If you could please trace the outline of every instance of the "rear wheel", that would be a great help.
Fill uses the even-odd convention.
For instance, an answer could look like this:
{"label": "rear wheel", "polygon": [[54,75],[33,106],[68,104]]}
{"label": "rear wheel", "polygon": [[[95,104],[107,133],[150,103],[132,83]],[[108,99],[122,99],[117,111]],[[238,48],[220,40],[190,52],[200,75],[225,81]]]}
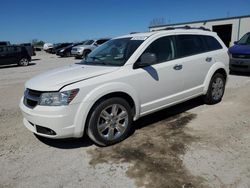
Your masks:
{"label": "rear wheel", "polygon": [[208,90],[206,95],[204,95],[203,99],[206,104],[215,104],[220,102],[221,101],[224,94],[225,86],[225,78],[222,74],[218,73],[216,73],[212,78],[210,82]]}
{"label": "rear wheel", "polygon": [[87,128],[87,132],[89,136],[95,143],[99,145],[106,146],[114,144],[119,142],[125,139],[128,135],[131,127],[132,118],[131,108],[125,99],[115,97],[117,98],[111,98],[101,102],[95,106],[91,112]]}
{"label": "rear wheel", "polygon": [[28,66],[29,64],[29,60],[27,58],[24,58],[20,59],[20,60],[18,64],[20,66]]}

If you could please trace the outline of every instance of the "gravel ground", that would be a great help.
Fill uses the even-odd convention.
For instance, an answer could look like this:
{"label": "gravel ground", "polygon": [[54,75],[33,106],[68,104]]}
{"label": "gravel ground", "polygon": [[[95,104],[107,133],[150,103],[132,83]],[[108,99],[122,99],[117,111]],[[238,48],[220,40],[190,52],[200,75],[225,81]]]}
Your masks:
{"label": "gravel ground", "polygon": [[250,187],[250,96],[250,75],[230,75],[223,101],[219,104],[210,106],[202,104],[200,98],[195,99],[145,117],[134,123],[134,130],[129,138],[121,143],[110,147],[102,148],[96,146],[86,137],[79,139],[72,139],[54,140],[37,137],[27,130],[22,123],[22,117],[18,105],[24,90],[24,82],[33,76],[50,69],[71,64],[78,62],[73,58],[60,58],[40,52],[33,59],[32,64],[27,67],[8,66],[0,68],[0,181],[0,187],[92,187],[96,188],[117,187],[202,187]]}

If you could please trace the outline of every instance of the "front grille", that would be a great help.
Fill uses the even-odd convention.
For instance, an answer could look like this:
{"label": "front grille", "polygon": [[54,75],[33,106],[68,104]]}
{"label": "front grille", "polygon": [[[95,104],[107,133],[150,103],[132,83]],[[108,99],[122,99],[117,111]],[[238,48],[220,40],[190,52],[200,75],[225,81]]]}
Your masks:
{"label": "front grille", "polygon": [[250,59],[250,54],[232,54],[233,59],[234,58],[241,59]]}
{"label": "front grille", "polygon": [[42,93],[41,91],[32,90],[30,89],[26,89],[25,93],[24,94],[24,103],[27,107],[32,108],[34,108],[38,103],[40,99],[40,97]]}

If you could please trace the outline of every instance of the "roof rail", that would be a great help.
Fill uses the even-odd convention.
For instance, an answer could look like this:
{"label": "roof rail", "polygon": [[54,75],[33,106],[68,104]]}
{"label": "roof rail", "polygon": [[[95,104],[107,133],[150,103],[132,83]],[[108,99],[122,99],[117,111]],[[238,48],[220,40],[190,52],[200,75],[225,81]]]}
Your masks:
{"label": "roof rail", "polygon": [[187,26],[175,27],[168,27],[161,29],[157,30],[157,29],[151,31],[157,31],[168,30],[183,29],[188,29],[186,30],[191,29],[198,29],[206,31],[211,31],[211,30],[207,28],[200,26],[202,27],[193,27],[186,25]]}

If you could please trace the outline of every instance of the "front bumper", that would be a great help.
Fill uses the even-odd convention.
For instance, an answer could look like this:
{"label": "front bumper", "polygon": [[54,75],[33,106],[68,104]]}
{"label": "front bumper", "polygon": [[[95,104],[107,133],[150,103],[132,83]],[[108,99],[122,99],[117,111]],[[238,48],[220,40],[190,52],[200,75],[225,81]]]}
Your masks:
{"label": "front bumper", "polygon": [[229,66],[230,70],[234,71],[245,72],[250,72],[250,59],[245,59],[235,58],[231,58],[230,61]]}
{"label": "front bumper", "polygon": [[72,49],[71,54],[74,56],[82,56],[82,53],[84,52],[80,51],[73,51]]}
{"label": "front bumper", "polygon": [[[30,108],[24,105],[23,100],[23,98],[22,98],[19,105],[23,115],[23,122],[26,127],[32,132],[37,134],[38,135],[51,138],[62,138],[77,137],[81,137],[82,135],[83,134],[75,131],[77,126],[75,122],[76,116],[75,118],[76,111],[77,113],[78,106],[77,104],[73,104],[68,106],[39,106],[39,105],[33,108]],[[43,130],[41,133],[41,127],[46,129],[51,130],[55,133],[54,135],[48,134],[44,134]]]}

